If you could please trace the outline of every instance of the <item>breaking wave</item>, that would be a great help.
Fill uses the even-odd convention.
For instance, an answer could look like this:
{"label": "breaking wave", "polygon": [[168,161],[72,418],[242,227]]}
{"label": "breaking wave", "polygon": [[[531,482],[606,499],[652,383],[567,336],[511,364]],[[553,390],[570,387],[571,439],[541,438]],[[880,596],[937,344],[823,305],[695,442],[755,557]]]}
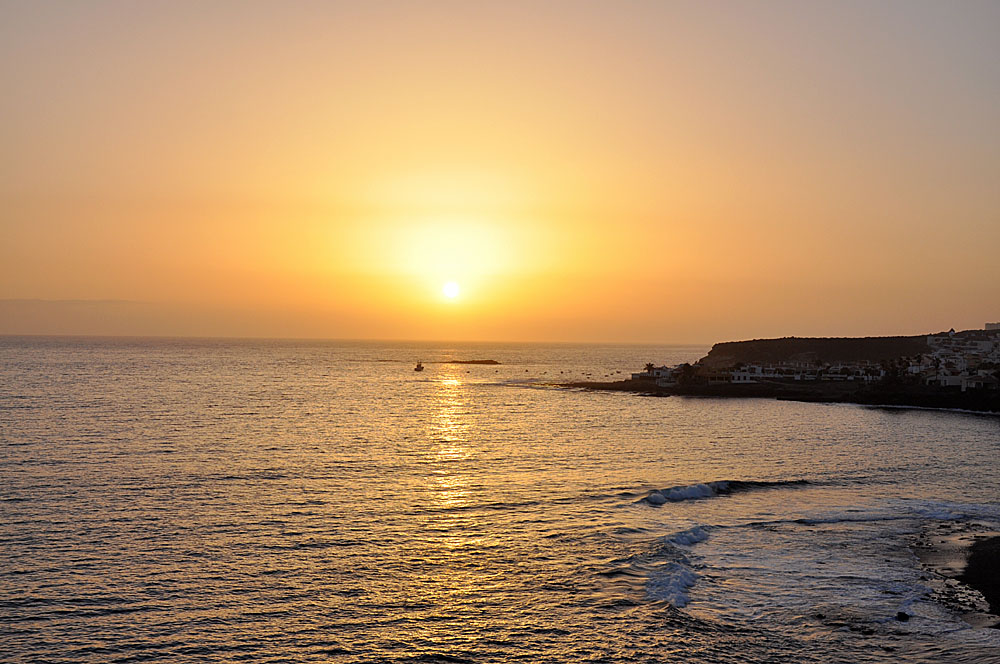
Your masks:
{"label": "breaking wave", "polygon": [[807,480],[767,481],[732,480],[728,481],[714,481],[689,485],[677,486],[653,491],[638,502],[655,506],[659,506],[669,502],[676,502],[709,498],[736,493],[756,490],[792,486],[802,486],[810,484]]}
{"label": "breaking wave", "polygon": [[627,584],[635,583],[634,589],[640,587],[648,599],[666,603],[676,608],[683,608],[690,602],[689,591],[699,578],[690,557],[690,547],[709,538],[708,528],[699,526],[658,538],[645,546],[643,550],[627,557],[613,561],[607,568],[598,573],[605,577],[620,580]]}

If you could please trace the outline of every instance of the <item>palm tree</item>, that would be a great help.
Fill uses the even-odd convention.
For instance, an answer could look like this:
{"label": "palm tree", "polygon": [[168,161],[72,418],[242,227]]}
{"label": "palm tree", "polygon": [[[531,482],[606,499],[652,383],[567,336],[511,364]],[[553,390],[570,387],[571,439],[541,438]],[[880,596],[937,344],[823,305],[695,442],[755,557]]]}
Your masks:
{"label": "palm tree", "polygon": [[644,368],[644,371],[649,374],[652,374],[655,368],[653,363],[649,362],[648,364],[647,362]]}

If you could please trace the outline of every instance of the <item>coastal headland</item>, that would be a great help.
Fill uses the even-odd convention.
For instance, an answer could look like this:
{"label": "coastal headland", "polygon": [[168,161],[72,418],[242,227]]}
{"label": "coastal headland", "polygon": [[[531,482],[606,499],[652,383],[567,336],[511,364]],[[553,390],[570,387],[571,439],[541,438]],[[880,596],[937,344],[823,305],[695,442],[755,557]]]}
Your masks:
{"label": "coastal headland", "polygon": [[1000,330],[988,329],[904,337],[831,338],[784,338],[718,343],[698,362],[670,367],[647,364],[644,370],[624,380],[611,382],[584,381],[560,384],[565,387],[628,392],[658,396],[691,396],[725,398],[766,398],[814,402],[849,403],[877,406],[953,409],[1000,413]]}

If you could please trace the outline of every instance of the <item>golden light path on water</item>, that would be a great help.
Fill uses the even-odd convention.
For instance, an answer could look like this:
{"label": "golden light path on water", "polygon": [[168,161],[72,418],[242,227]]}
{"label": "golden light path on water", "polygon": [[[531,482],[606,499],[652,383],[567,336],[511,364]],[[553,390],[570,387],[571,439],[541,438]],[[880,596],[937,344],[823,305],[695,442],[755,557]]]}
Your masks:
{"label": "golden light path on water", "polygon": [[439,375],[433,400],[434,412],[429,433],[429,438],[435,442],[433,480],[437,490],[436,501],[442,509],[461,507],[467,504],[468,492],[464,478],[453,471],[453,462],[470,458],[468,439],[471,425],[462,417],[466,415],[467,405],[463,397],[462,381],[458,369],[446,366]]}

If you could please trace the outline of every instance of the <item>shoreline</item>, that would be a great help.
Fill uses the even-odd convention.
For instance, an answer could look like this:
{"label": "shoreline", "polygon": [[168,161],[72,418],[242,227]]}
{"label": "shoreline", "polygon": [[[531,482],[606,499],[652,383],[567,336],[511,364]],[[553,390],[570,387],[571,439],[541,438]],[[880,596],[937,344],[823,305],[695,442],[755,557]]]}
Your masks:
{"label": "shoreline", "polygon": [[[963,582],[979,591],[984,597],[989,605],[990,613],[1000,619],[1000,533],[996,533],[991,536],[976,539],[970,548],[967,565],[960,578]],[[1000,628],[1000,621],[993,627]]]}
{"label": "shoreline", "polygon": [[574,388],[595,391],[613,391],[660,397],[679,396],[722,398],[757,398],[814,403],[836,403],[888,408],[938,410],[976,414],[1000,415],[1000,395],[971,394],[960,392],[908,391],[859,390],[855,385],[841,382],[810,385],[799,385],[776,383],[764,383],[741,385],[732,384],[661,387],[647,380],[626,380],[610,382],[584,381],[557,384],[561,387]]}
{"label": "shoreline", "polygon": [[947,522],[934,525],[918,536],[912,547],[923,568],[930,573],[929,582],[932,598],[959,614],[972,627],[1000,629],[1000,531],[996,531],[995,524]]}

